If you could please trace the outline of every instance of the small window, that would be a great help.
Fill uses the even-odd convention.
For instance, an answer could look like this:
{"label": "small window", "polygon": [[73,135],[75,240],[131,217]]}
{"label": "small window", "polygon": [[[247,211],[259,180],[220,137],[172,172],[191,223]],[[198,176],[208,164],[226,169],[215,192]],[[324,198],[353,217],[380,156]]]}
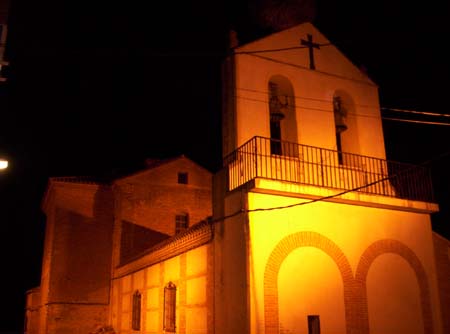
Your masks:
{"label": "small window", "polygon": [[165,332],[176,332],[176,286],[170,281],[164,289],[164,311],[163,320],[164,318],[163,328]]}
{"label": "small window", "polygon": [[178,184],[188,184],[188,173],[186,172],[179,172],[178,175]]}
{"label": "small window", "polygon": [[133,294],[132,305],[132,329],[135,330],[140,330],[141,307],[141,294],[138,290]]}
{"label": "small window", "polygon": [[307,316],[308,322],[308,334],[320,334],[320,320],[319,315],[309,315]]}
{"label": "small window", "polygon": [[180,215],[176,215],[176,220],[175,233],[177,234],[187,229],[189,224],[188,214],[181,214]]}

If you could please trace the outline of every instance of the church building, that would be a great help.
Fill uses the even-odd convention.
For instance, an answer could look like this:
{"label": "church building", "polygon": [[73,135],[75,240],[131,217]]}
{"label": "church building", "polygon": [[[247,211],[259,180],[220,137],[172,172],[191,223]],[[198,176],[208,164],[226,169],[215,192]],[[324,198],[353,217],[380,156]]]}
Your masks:
{"label": "church building", "polygon": [[310,23],[304,23],[244,45],[234,44],[223,64],[222,154],[224,167],[214,175],[185,156],[164,160],[148,160],[146,169],[105,183],[91,178],[50,178],[42,206],[47,218],[41,285],[27,292],[26,334],[81,334],[96,333],[145,334],[168,333],[191,334],[345,334],[450,333],[450,242],[432,231],[430,214],[439,210],[434,201],[429,173],[424,167],[407,165],[386,160],[377,85],[353,64]]}

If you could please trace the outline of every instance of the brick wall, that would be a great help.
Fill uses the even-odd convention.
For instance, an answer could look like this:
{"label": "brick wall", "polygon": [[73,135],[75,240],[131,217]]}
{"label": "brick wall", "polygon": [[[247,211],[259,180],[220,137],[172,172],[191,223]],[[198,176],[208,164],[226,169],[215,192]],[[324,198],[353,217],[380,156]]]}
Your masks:
{"label": "brick wall", "polygon": [[437,275],[439,294],[441,306],[442,323],[443,327],[443,333],[450,333],[450,241],[444,238],[436,233],[433,233],[433,239],[435,254]]}
{"label": "brick wall", "polygon": [[[114,256],[114,265],[120,264],[124,256],[117,251],[124,237],[124,222],[137,225],[164,235],[174,236],[175,232],[175,215],[188,214],[189,227],[212,215],[212,174],[186,158],[181,157],[141,172],[119,179],[114,183],[115,207],[115,220],[114,243],[115,247]],[[178,184],[178,173],[188,173],[187,184]],[[129,253],[136,253],[131,250],[125,250]]]}
{"label": "brick wall", "polygon": [[40,316],[41,302],[40,287],[27,291],[26,297],[26,301],[25,320],[24,318],[25,326],[25,334],[39,334],[39,324]]}
{"label": "brick wall", "polygon": [[[379,255],[390,253],[399,255],[408,262],[415,273],[420,290],[420,295],[424,333],[434,333],[431,310],[429,286],[425,270],[417,257],[410,248],[398,241],[387,239],[378,241],[369,246],[361,256],[355,275],[353,275],[350,265],[345,255],[339,247],[331,240],[318,233],[310,231],[305,231],[290,235],[281,240],[271,253],[266,265],[264,279],[264,305],[265,327],[266,334],[278,333],[279,324],[278,285],[278,274],[282,261],[295,249],[301,247],[315,247],[322,250],[334,260],[341,274],[344,288],[344,298],[347,333],[369,333],[369,327],[366,279],[370,266]],[[447,271],[446,291],[449,292],[448,275],[449,271]],[[447,270],[449,269],[447,258]]]}
{"label": "brick wall", "polygon": [[40,333],[66,333],[70,334],[87,333],[99,325],[106,325],[108,318],[113,219],[113,206],[112,193],[107,186],[53,181],[51,185],[45,208],[47,216],[47,228],[41,290],[42,297],[41,308]]}
{"label": "brick wall", "polygon": [[96,305],[64,304],[51,304],[46,307],[47,315],[49,319],[46,334],[86,334],[92,332],[99,326],[104,326],[107,318],[109,307],[104,305]]}
{"label": "brick wall", "polygon": [[69,301],[106,303],[108,301],[109,289],[111,244],[111,235],[112,221],[108,223],[94,218],[89,218],[64,209],[56,208],[55,231],[55,237],[53,245],[52,271],[51,288],[49,292],[49,302]]}

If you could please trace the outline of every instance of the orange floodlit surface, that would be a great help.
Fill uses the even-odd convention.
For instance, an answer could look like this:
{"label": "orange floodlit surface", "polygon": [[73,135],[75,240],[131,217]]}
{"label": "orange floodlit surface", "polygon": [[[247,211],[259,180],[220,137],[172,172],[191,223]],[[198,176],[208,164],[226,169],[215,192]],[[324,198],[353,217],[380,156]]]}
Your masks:
{"label": "orange floodlit surface", "polygon": [[2,160],[4,159],[0,160],[0,169],[4,169],[8,168],[8,161],[6,160]]}

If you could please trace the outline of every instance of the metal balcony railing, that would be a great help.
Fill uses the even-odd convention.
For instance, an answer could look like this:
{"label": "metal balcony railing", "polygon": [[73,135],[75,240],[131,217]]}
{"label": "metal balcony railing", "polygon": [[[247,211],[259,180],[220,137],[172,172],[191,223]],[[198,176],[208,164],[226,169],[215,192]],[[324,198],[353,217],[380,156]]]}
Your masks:
{"label": "metal balcony railing", "polygon": [[228,170],[228,189],[232,190],[255,178],[264,178],[341,190],[353,190],[364,193],[421,201],[433,202],[431,175],[428,169],[423,167],[389,161],[377,158],[336,151],[323,148],[304,145],[261,137],[254,137],[230,154],[224,160],[224,165]]}

